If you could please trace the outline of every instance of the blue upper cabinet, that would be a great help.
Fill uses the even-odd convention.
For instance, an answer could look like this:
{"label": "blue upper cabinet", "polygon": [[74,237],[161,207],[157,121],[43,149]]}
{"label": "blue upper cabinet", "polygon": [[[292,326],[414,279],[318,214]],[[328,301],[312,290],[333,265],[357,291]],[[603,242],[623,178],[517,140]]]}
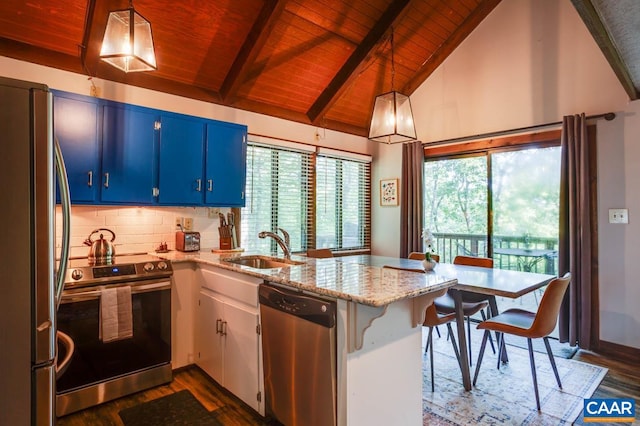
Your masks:
{"label": "blue upper cabinet", "polygon": [[206,182],[205,201],[206,205],[233,207],[245,207],[246,156],[246,146],[247,126],[215,121],[208,121],[206,132],[206,152],[205,161],[206,169],[205,178]]}
{"label": "blue upper cabinet", "polygon": [[77,203],[93,203],[97,201],[100,183],[100,161],[99,122],[98,118],[99,110],[98,99],[83,97],[56,91],[52,91],[54,95],[53,103],[54,107],[54,135],[59,141],[65,162],[69,183],[71,201]]}
{"label": "blue upper cabinet", "polygon": [[101,199],[102,203],[154,204],[157,190],[156,181],[156,172],[157,146],[156,137],[159,115],[156,110],[110,103],[104,106],[103,117],[103,136],[101,190]]}
{"label": "blue upper cabinet", "polygon": [[203,179],[205,120],[193,117],[175,114],[163,114],[161,118],[159,163],[159,191],[158,202],[162,204],[177,205],[202,205],[203,201],[205,188]]}
{"label": "blue upper cabinet", "polygon": [[205,206],[236,207],[244,206],[244,198],[246,167],[246,126],[206,119],[53,90],[54,96],[54,133],[60,142],[69,177],[71,201],[76,204]]}

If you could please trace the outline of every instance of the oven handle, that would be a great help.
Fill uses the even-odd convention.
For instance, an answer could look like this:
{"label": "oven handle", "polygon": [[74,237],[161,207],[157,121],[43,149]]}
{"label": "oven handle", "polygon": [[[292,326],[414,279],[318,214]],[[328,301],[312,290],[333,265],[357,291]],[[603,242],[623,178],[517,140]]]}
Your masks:
{"label": "oven handle", "polygon": [[[98,289],[83,291],[63,293],[61,303],[68,303],[91,300],[97,299],[101,298],[101,290],[107,287],[103,286],[99,286]],[[124,284],[131,287],[131,295],[155,291],[165,290],[171,288],[171,281],[162,281],[149,284],[138,285],[132,284]]]}

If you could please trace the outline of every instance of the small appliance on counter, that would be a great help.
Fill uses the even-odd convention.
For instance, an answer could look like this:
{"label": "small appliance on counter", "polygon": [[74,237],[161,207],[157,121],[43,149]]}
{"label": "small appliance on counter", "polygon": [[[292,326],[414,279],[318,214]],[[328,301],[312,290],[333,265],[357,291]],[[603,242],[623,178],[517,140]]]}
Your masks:
{"label": "small appliance on counter", "polygon": [[176,231],[176,250],[185,252],[200,251],[200,232],[184,231]]}

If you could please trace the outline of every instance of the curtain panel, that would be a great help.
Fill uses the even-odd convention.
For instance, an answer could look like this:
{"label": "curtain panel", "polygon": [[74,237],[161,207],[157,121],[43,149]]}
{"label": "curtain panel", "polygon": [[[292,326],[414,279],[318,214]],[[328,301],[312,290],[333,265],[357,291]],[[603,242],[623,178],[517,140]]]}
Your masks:
{"label": "curtain panel", "polygon": [[596,153],[590,151],[585,114],[563,117],[563,123],[561,139],[562,155],[561,166],[559,262],[559,277],[570,271],[573,278],[564,299],[559,318],[559,340],[588,350],[591,346],[592,302],[592,255],[591,251],[593,226],[591,216],[592,203],[590,190],[591,180],[596,176],[591,176],[590,165],[590,157]]}
{"label": "curtain panel", "polygon": [[400,255],[401,258],[407,258],[410,252],[417,251],[422,251],[422,240],[421,235],[423,224],[423,177],[424,151],[420,140],[402,145],[402,161],[401,192]]}

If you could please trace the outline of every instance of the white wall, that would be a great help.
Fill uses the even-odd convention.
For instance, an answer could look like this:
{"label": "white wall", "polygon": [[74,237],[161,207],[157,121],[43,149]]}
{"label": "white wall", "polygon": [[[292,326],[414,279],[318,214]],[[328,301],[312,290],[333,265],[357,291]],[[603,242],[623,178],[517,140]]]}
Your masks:
{"label": "white wall", "polygon": [[[411,97],[419,139],[428,142],[559,121],[564,115],[584,112],[588,115],[614,111],[618,117],[612,122],[598,120],[598,199],[600,310],[600,339],[640,349],[640,312],[636,304],[640,297],[640,285],[635,284],[640,276],[639,248],[640,226],[634,222],[640,213],[640,194],[633,190],[640,182],[640,145],[637,140],[640,129],[640,102],[629,103],[626,94],[569,0],[506,0],[501,3]],[[382,208],[374,201],[373,247],[375,253],[395,256],[399,254],[399,208]],[[395,145],[379,147],[375,162],[374,178],[401,176],[401,147]],[[624,207],[629,209],[630,223],[626,225],[607,224],[607,209]]]}

